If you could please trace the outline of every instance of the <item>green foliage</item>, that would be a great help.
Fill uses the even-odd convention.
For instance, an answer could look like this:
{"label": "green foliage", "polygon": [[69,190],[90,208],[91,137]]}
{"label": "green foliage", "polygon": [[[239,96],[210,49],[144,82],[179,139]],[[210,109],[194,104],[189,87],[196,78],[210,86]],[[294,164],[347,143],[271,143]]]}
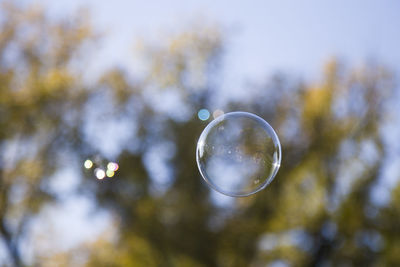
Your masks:
{"label": "green foliage", "polygon": [[79,145],[81,124],[80,111],[87,98],[87,91],[81,86],[80,78],[69,66],[78,55],[81,47],[89,41],[90,33],[88,26],[80,21],[72,22],[53,22],[44,16],[41,10],[18,7],[10,2],[3,2],[0,14],[1,19],[0,30],[0,168],[0,231],[15,265],[21,264],[18,248],[20,240],[24,235],[31,217],[39,211],[42,205],[55,197],[47,188],[48,179],[59,166],[59,157],[67,150],[76,150]]}

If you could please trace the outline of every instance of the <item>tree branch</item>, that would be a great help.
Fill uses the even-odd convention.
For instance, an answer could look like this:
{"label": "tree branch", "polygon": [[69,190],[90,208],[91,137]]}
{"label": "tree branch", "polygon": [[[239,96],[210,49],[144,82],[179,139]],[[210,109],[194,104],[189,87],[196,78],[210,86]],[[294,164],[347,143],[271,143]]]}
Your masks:
{"label": "tree branch", "polygon": [[8,230],[5,224],[4,218],[5,217],[1,216],[2,217],[0,221],[0,232],[3,237],[10,256],[11,256],[13,262],[16,267],[22,266],[21,264],[21,260],[20,255],[18,249],[16,245],[13,241],[11,233]]}

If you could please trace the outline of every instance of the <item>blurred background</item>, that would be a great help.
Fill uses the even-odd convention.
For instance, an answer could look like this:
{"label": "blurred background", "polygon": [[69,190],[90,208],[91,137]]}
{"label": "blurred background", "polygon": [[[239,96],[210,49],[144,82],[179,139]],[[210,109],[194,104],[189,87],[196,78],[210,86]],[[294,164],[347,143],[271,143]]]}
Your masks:
{"label": "blurred background", "polygon": [[[400,266],[400,77],[400,1],[276,1],[100,1],[0,0],[0,266],[253,266]],[[209,189],[198,172],[195,157],[196,142],[205,126],[217,115],[239,110],[255,113],[269,122],[281,139],[283,159],[276,179],[264,190],[247,198],[230,198]]]}

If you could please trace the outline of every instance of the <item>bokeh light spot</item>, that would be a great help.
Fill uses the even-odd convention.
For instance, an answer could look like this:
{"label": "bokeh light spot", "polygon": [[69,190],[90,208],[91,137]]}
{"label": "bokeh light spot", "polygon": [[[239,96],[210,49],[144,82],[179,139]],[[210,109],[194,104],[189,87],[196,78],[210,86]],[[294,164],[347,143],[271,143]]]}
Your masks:
{"label": "bokeh light spot", "polygon": [[104,178],[105,176],[106,175],[104,170],[100,168],[96,168],[94,171],[94,175],[95,173],[96,178],[100,180]]}
{"label": "bokeh light spot", "polygon": [[224,111],[220,110],[221,109],[216,109],[213,113],[213,117],[214,119],[224,114]]}
{"label": "bokeh light spot", "polygon": [[119,169],[119,165],[117,163],[113,162],[109,162],[107,165],[107,169],[114,172],[118,170]]}
{"label": "bokeh light spot", "polygon": [[106,171],[107,178],[108,177],[113,177],[115,173],[115,172],[109,169]]}
{"label": "bokeh light spot", "polygon": [[89,159],[87,159],[86,161],[85,159],[84,166],[87,170],[88,169],[92,168],[93,164],[93,162]]}
{"label": "bokeh light spot", "polygon": [[203,109],[199,110],[198,114],[198,118],[203,121],[204,121],[208,120],[210,116],[210,112],[206,109]]}

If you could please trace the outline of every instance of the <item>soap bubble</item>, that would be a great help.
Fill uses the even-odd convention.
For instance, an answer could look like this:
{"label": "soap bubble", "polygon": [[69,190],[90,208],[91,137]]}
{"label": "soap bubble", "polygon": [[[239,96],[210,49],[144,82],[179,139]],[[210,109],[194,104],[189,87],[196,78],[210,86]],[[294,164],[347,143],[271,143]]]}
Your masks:
{"label": "soap bubble", "polygon": [[197,143],[196,159],[199,170],[202,176],[209,186],[217,191],[226,195],[235,197],[248,196],[257,192],[265,188],[274,178],[280,166],[281,158],[281,149],[279,140],[273,128],[263,119],[253,114],[245,112],[231,112],[219,116],[214,120],[204,129]]}

